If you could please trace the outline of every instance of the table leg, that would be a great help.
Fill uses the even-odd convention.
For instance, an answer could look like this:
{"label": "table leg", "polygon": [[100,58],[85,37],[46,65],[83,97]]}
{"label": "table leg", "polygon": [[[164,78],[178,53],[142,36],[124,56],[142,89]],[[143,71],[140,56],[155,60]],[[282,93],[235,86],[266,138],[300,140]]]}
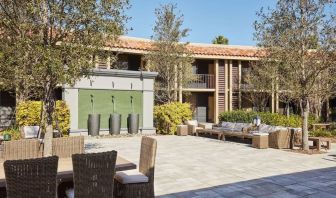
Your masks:
{"label": "table leg", "polygon": [[330,150],[331,148],[331,141],[328,140],[327,143],[327,149]]}
{"label": "table leg", "polygon": [[321,141],[319,140],[318,139],[316,143],[317,145],[317,150],[320,151],[321,149]]}

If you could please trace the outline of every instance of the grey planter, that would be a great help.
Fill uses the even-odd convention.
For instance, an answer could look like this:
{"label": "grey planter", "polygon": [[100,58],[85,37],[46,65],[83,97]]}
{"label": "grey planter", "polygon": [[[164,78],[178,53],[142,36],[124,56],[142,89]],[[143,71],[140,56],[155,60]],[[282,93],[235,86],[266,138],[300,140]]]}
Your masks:
{"label": "grey planter", "polygon": [[139,114],[132,113],[128,115],[127,122],[128,133],[133,134],[134,134],[138,133],[139,127]]}
{"label": "grey planter", "polygon": [[109,133],[112,135],[116,135],[120,134],[121,124],[121,114],[113,113],[115,114],[110,114],[109,123]]}
{"label": "grey planter", "polygon": [[98,136],[99,135],[100,127],[100,119],[101,115],[99,114],[89,114],[88,117],[88,135],[94,136]]}

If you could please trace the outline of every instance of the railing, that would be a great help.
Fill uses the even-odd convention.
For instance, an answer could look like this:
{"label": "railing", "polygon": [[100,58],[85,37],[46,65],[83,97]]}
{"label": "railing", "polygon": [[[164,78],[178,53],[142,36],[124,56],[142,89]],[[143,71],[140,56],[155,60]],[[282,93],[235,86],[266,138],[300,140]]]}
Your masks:
{"label": "railing", "polygon": [[193,80],[188,84],[186,88],[201,89],[214,89],[215,87],[215,75],[211,74],[195,74]]}
{"label": "railing", "polygon": [[240,87],[241,90],[248,91],[246,90],[251,90],[255,87],[253,85],[249,84],[241,84]]}

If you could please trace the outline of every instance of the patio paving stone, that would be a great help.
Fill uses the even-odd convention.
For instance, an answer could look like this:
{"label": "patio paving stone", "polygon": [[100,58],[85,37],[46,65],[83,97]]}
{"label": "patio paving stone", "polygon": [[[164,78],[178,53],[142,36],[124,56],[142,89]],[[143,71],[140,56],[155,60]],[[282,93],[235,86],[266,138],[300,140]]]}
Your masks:
{"label": "patio paving stone", "polygon": [[[164,198],[169,198],[186,197],[190,198],[203,197],[209,198],[214,197],[244,197],[248,198],[255,197],[286,197],[290,198],[295,197],[336,197],[336,148],[336,144],[332,144],[332,150],[325,154],[315,155],[306,155],[274,149],[256,149],[246,144],[212,139],[200,137],[186,136],[182,137],[178,136],[152,136],[158,140],[158,146],[155,171],[155,193],[157,197]],[[89,137],[85,139],[86,152],[98,152],[112,150],[117,150],[119,155],[137,164],[138,164],[140,148],[140,137],[111,138],[93,138]]]}

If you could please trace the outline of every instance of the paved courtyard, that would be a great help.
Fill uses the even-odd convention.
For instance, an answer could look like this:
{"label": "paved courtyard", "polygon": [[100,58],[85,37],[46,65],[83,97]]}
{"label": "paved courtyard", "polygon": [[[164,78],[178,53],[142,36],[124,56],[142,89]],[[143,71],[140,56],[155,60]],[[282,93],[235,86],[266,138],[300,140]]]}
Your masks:
{"label": "paved courtyard", "polygon": [[[242,198],[255,197],[336,197],[336,149],[332,150],[326,154],[316,155],[306,155],[273,149],[260,150],[252,148],[248,145],[244,144],[198,137],[187,136],[183,137],[175,136],[155,136],[158,142],[155,176],[155,188],[156,196],[164,198],[169,198],[184,197],[188,198],[195,197],[238,197]],[[123,138],[104,138],[100,139],[90,138],[86,139],[86,152],[93,152],[113,150],[117,150],[119,155],[133,162],[138,164],[140,147],[140,137],[127,137]]]}

